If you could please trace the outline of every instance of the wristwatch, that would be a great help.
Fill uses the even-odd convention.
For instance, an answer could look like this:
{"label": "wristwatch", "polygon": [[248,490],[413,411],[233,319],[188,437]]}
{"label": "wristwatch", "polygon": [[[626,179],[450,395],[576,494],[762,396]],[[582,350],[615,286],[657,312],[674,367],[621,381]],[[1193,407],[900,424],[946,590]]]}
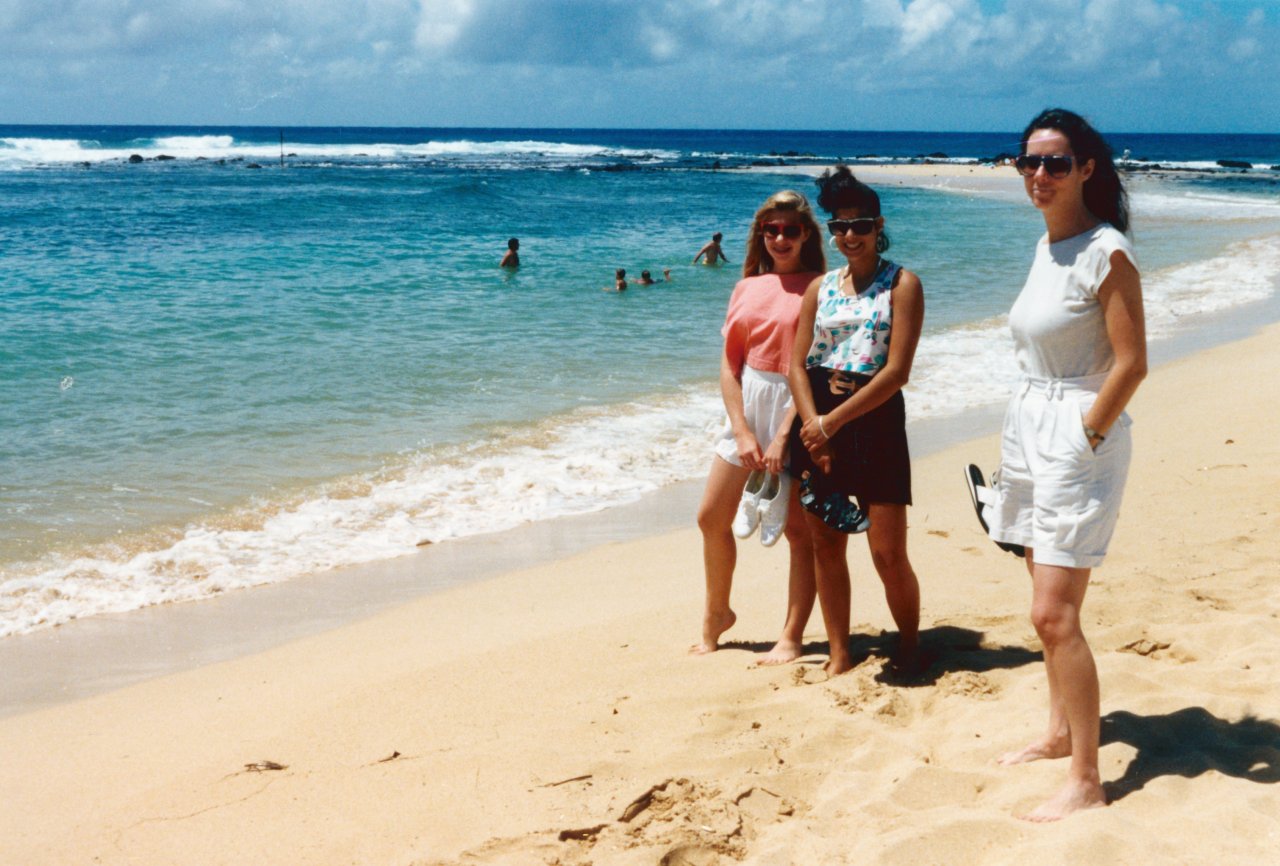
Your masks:
{"label": "wristwatch", "polygon": [[1105,436],[1092,427],[1084,423],[1083,428],[1087,439],[1091,441],[1095,439],[1097,440],[1099,444],[1105,440]]}

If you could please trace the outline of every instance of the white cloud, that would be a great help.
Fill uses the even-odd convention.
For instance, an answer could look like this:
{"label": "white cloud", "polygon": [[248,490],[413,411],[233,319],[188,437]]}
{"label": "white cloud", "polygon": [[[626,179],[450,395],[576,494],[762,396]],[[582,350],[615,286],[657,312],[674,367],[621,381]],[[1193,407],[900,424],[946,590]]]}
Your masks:
{"label": "white cloud", "polygon": [[1240,61],[1244,61],[1257,55],[1260,49],[1258,42],[1254,37],[1243,37],[1232,42],[1228,49],[1228,54],[1233,60]]}
{"label": "white cloud", "polygon": [[947,42],[950,50],[964,51],[974,42],[982,23],[981,9],[971,0],[960,0],[953,2],[946,0],[912,0],[905,9],[901,27],[903,49],[908,52],[919,48],[929,41]]}
{"label": "white cloud", "polygon": [[458,42],[470,23],[475,11],[476,3],[471,0],[426,0],[421,5],[415,30],[415,43],[420,47],[432,52],[441,52],[446,51]]}
{"label": "white cloud", "polygon": [[[1196,0],[647,0],[237,0],[0,0],[0,116],[19,116],[37,93],[64,93],[91,105],[110,104],[133,86],[162,101],[165,88],[198,106],[219,104],[210,94],[230,94],[235,106],[308,106],[313,122],[324,122],[339,104],[357,117],[370,103],[403,104],[412,117],[450,105],[456,122],[492,123],[536,101],[568,124],[634,123],[632,106],[651,105],[671,123],[770,125],[770,111],[810,126],[824,126],[871,106],[889,114],[896,105],[924,104],[962,114],[966,103],[1099,93],[1119,106],[1124,83],[1143,78],[1149,91],[1200,97],[1211,110],[1213,88],[1236,79],[1275,94],[1280,62],[1266,47],[1280,42],[1262,9],[1205,5]],[[270,81],[289,81],[290,86],[262,96]]]}

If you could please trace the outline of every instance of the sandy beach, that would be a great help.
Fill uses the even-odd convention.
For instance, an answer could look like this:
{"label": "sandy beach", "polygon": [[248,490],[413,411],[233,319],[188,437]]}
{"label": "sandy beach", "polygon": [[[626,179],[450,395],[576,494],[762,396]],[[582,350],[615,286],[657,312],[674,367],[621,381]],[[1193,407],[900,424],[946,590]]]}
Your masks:
{"label": "sandy beach", "polygon": [[1157,368],[1132,403],[1136,456],[1113,554],[1095,577],[1085,614],[1102,681],[1102,768],[1112,806],[1045,827],[1016,820],[1053,791],[1064,773],[1060,761],[1001,769],[993,759],[1036,735],[1046,715],[1043,666],[1027,613],[1029,586],[1021,565],[981,536],[960,477],[964,462],[994,463],[994,434],[917,460],[911,543],[922,584],[924,639],[938,660],[916,681],[894,682],[883,668],[891,624],[863,544],[853,543],[855,671],[830,681],[820,670],[825,646],[819,616],[810,621],[808,655],[792,666],[754,670],[753,653],[767,647],[783,616],[785,551],[744,543],[733,600],[740,619],[722,651],[701,659],[684,654],[696,634],[701,600],[700,542],[694,528],[618,543],[402,604],[364,620],[253,654],[0,720],[6,759],[1,770],[0,860],[6,863],[806,864],[821,863],[1270,863],[1280,849],[1280,741],[1280,592],[1273,577],[1280,554],[1280,444],[1271,429],[1279,408],[1270,383],[1280,359],[1280,326]]}

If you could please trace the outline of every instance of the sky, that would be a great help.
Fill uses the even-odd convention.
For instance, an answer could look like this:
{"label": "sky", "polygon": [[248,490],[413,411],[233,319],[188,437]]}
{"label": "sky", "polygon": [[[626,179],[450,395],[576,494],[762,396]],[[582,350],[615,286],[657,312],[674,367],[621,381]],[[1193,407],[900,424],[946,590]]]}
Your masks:
{"label": "sky", "polygon": [[0,124],[105,124],[816,129],[1002,131],[1016,129],[1043,106],[1060,105],[1085,113],[1101,128],[1134,132],[1280,132],[1280,0],[636,0],[0,0]]}

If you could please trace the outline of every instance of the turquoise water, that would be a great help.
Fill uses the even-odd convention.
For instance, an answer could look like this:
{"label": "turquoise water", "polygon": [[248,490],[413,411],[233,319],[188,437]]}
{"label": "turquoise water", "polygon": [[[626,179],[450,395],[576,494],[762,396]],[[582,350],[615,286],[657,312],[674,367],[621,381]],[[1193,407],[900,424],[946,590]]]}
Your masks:
{"label": "turquoise water", "polygon": [[[709,159],[751,161],[753,141],[710,153],[665,133],[643,140],[589,142],[528,139],[410,146],[339,130],[310,142],[280,168],[267,145],[224,135],[137,135],[109,148],[70,138],[15,136],[0,128],[0,141],[46,157],[6,162],[0,145],[0,366],[0,634],[168,599],[192,598],[321,568],[410,552],[415,545],[614,504],[703,471],[717,416],[718,331],[753,211],[779,187],[813,188],[807,177],[709,170]],[[927,328],[910,399],[914,416],[942,416],[1002,397],[1011,369],[1001,330],[1043,223],[1017,196],[890,187],[881,190],[895,258],[922,275],[928,300]],[[1142,183],[1135,194],[1136,232],[1157,332],[1223,302],[1200,290],[1207,279],[1228,286],[1227,304],[1267,295],[1280,277],[1280,204],[1273,184],[1223,177],[1216,183]],[[672,281],[619,295],[603,292],[615,268],[672,270]],[[722,231],[733,265],[713,269],[688,263],[713,231]],[[512,274],[495,267],[510,235],[521,238],[522,269]],[[139,165],[120,158],[134,149],[149,157]]]}

